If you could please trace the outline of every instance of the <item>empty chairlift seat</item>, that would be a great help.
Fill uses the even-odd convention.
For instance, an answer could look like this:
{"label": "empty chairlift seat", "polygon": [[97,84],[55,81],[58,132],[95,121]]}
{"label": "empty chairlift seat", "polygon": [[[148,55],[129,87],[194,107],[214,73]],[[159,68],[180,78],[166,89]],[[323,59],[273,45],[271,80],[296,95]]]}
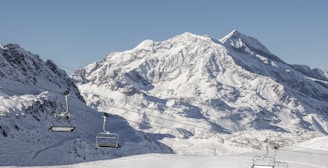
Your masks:
{"label": "empty chairlift seat", "polygon": [[56,115],[52,120],[52,124],[49,130],[55,132],[73,132],[76,128],[76,121],[77,123],[75,116],[63,113],[62,115]]}
{"label": "empty chairlift seat", "polygon": [[266,155],[263,155],[259,156],[254,156],[253,159],[253,164],[252,168],[274,168],[275,164],[275,161],[273,157]]}
{"label": "empty chairlift seat", "polygon": [[120,147],[119,142],[119,135],[116,133],[112,133],[106,130],[105,127],[106,123],[106,119],[108,116],[108,114],[104,113],[103,118],[103,132],[98,133],[96,137],[96,148],[103,148],[112,149],[116,149]]}
{"label": "empty chairlift seat", "polygon": [[112,148],[114,149],[119,147],[119,135],[115,133],[103,132],[100,133],[99,132],[96,138],[97,143],[96,141],[97,148]]}
{"label": "empty chairlift seat", "polygon": [[52,124],[49,129],[50,131],[57,132],[72,132],[76,129],[77,121],[74,115],[70,114],[68,104],[68,100],[69,92],[67,91],[63,94],[65,95],[66,105],[66,111],[64,112],[58,113],[60,114],[55,113],[53,118],[52,119]]}

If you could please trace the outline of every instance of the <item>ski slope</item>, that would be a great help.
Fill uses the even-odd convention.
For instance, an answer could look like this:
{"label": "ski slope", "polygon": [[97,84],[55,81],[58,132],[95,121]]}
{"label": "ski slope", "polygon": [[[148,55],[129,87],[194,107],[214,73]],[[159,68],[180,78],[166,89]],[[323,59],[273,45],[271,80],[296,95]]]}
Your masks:
{"label": "ski slope", "polygon": [[[147,154],[135,155],[109,160],[95,161],[69,165],[55,166],[50,166],[54,168],[64,168],[68,167],[79,168],[89,167],[96,168],[108,167],[115,168],[148,168],[152,167],[161,168],[230,168],[250,168],[253,164],[253,156],[266,154],[264,150],[260,150],[244,152],[248,150],[246,149],[242,150],[241,148],[230,148],[228,153],[216,156],[203,155],[199,154],[198,155],[178,154]],[[319,137],[288,147],[280,149],[276,152],[276,160],[279,161],[288,163],[289,168],[328,168],[328,137]],[[194,153],[200,153],[201,148],[195,149],[194,147]],[[204,148],[210,148],[209,143],[204,143]],[[273,151],[271,150],[268,155],[273,155]],[[46,167],[44,166],[39,166],[32,168]],[[233,150],[235,153],[231,153]],[[15,167],[11,166],[9,167],[13,168]],[[275,167],[279,168],[279,166]]]}

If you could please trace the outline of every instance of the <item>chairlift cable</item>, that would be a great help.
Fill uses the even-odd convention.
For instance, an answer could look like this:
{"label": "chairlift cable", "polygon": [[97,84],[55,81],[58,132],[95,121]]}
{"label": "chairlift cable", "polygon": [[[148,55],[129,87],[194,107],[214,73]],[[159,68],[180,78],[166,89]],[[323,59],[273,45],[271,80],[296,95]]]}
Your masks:
{"label": "chairlift cable", "polygon": [[[57,91],[52,90],[41,87],[27,83],[23,83],[22,81],[18,81],[14,79],[10,78],[6,78],[23,84],[24,84],[41,89],[46,91],[50,91],[58,94],[63,94]],[[178,122],[174,120],[170,119],[157,116],[149,114],[147,115],[152,117],[168,121],[175,122],[185,125],[194,126],[194,124]],[[142,114],[144,113],[132,110],[127,109],[123,107],[119,107],[112,105],[106,105],[106,107],[110,107],[118,109],[125,110],[130,112],[139,113],[137,114]],[[199,128],[205,129],[209,129],[208,128],[196,126]],[[147,108],[143,108],[143,109],[154,110],[154,109]],[[70,97],[77,98],[78,100],[78,97],[77,97],[73,95],[73,96]],[[177,111],[174,109],[170,108],[170,110]]]}
{"label": "chairlift cable", "polygon": [[[81,111],[88,113],[93,113],[93,111],[88,110],[84,109],[71,105],[70,108],[73,109]],[[142,124],[147,124],[145,125],[159,128],[166,128],[171,130],[175,130],[174,129],[164,126],[153,124],[149,125],[151,124],[144,123]],[[0,88],[0,89],[4,90],[18,94],[23,94],[25,93],[10,90],[2,88]],[[125,120],[130,122],[137,123],[141,123],[141,121],[134,121],[136,120],[126,119],[125,117]],[[118,107],[112,106],[111,107],[117,108],[131,112],[135,112],[135,111],[122,108]],[[164,120],[167,118],[157,117],[159,116],[154,116],[150,115],[151,117],[155,117],[160,119],[164,119]],[[200,127],[196,125],[192,125],[197,128],[208,129],[204,127]],[[171,121],[177,123],[182,124],[184,123],[178,122],[180,121],[172,120],[171,118]],[[138,113],[140,113],[139,111]],[[86,115],[85,117],[87,117]]]}
{"label": "chairlift cable", "polygon": [[[208,128],[199,126],[195,126],[195,125],[190,123],[186,123],[174,120],[175,119],[170,119],[162,117],[149,114],[146,114],[151,117],[160,119],[172,122],[178,123],[183,125],[187,125],[203,129],[208,130]],[[6,78],[8,79],[28,85],[47,91],[53,92],[58,94],[62,94],[62,93],[41,87],[27,83],[22,83],[24,82],[20,81],[10,78]],[[105,105],[106,107],[110,107],[127,111],[140,114],[143,114],[143,112],[140,112],[124,108],[125,107],[121,107],[110,105]],[[78,110],[87,111],[79,108],[71,106],[71,108],[80,109]],[[77,98],[77,99],[79,98],[73,95],[73,96],[70,97]],[[9,91],[10,90],[6,89],[0,88],[1,89]],[[147,108],[143,108],[146,109],[152,110],[154,109]],[[22,93],[14,92],[18,94],[24,94]],[[175,109],[170,109],[173,110]]]}

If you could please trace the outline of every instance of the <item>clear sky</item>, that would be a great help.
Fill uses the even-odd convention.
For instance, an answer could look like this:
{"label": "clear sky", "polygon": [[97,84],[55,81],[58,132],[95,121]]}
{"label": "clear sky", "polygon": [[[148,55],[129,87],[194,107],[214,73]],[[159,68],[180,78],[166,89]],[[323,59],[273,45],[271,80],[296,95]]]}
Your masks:
{"label": "clear sky", "polygon": [[255,37],[273,53],[288,63],[309,65],[310,67],[328,70],[328,46],[327,42],[328,34],[328,0],[235,0],[231,1],[225,0],[51,0],[0,0],[1,7],[0,12],[1,19],[0,26],[0,44],[15,43],[35,54],[39,54],[43,60],[50,59],[70,73],[74,69],[84,66],[95,61],[104,59],[108,53],[132,49],[144,40],[149,39],[156,41],[162,41],[183,33],[188,32],[199,35],[208,35],[214,38],[219,39],[235,29],[249,36]]}

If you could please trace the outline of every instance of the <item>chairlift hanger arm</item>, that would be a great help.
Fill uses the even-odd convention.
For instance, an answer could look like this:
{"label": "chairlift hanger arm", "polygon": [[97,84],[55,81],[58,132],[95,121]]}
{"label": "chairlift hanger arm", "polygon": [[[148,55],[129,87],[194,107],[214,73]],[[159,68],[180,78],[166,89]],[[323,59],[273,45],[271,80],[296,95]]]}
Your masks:
{"label": "chairlift hanger arm", "polygon": [[[66,102],[66,111],[58,114],[55,113],[54,116],[57,119],[52,119],[52,124],[49,130],[55,132],[73,132],[76,128],[77,122],[75,117],[69,113],[68,99],[69,91],[65,91],[64,94]],[[58,125],[54,124],[57,122],[59,122],[62,124]],[[64,123],[66,124],[63,124]]]}
{"label": "chairlift hanger arm", "polygon": [[106,127],[105,129],[106,125],[106,120],[108,116],[108,114],[106,113],[104,113],[103,118],[103,130],[104,132],[109,134],[110,132],[106,130]]}

